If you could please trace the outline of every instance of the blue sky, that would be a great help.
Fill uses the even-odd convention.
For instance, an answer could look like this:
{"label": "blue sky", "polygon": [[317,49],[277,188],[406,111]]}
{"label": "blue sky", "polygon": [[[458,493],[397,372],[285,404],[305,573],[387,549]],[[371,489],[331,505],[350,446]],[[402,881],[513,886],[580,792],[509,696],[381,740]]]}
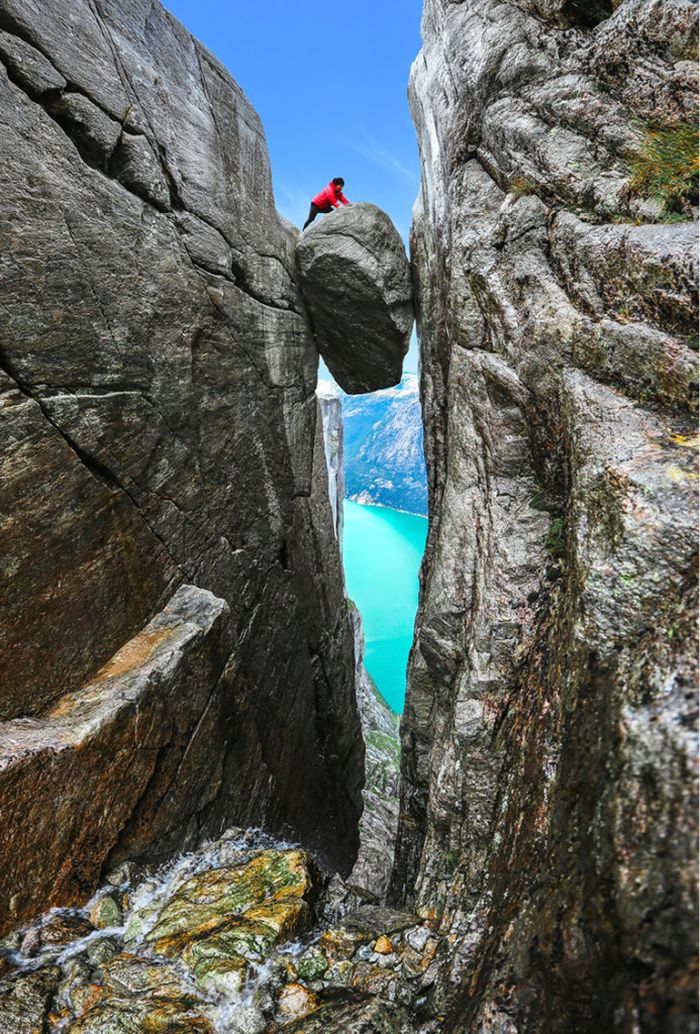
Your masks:
{"label": "blue sky", "polygon": [[[344,176],[349,201],[371,201],[387,211],[407,243],[413,205],[419,186],[418,155],[406,97],[410,65],[420,49],[420,18],[423,0],[359,0],[347,5],[333,5],[312,0],[267,0],[263,4],[225,0],[165,0],[165,6],[226,65],[259,113],[267,136],[277,209],[298,227],[305,221],[311,198],[335,176]],[[415,339],[406,362],[406,369],[416,371]]]}

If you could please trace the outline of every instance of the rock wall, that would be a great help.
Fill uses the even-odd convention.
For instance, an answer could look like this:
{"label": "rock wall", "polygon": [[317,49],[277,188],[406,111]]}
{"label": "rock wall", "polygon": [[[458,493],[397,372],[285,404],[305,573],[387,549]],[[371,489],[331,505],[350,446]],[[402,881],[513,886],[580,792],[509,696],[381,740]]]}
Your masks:
{"label": "rock wall", "polygon": [[422,183],[413,221],[412,248],[422,355],[422,392],[430,497],[430,526],[402,737],[402,802],[392,896],[434,919],[457,947],[451,966],[443,965],[436,1009],[446,1015],[444,1029],[496,1034],[565,1034],[602,1031],[687,1032],[695,1029],[695,722],[696,474],[694,470],[696,371],[695,223],[691,220],[692,193],[664,208],[641,173],[661,129],[672,146],[694,122],[695,5],[685,0],[595,2],[552,0],[425,0],[422,49],[412,71],[410,100],[421,149]]}
{"label": "rock wall", "polygon": [[[98,670],[164,608],[183,581],[214,594],[227,610],[226,701],[206,740],[216,769],[210,786],[182,790],[182,837],[209,835],[232,821],[290,832],[346,873],[356,857],[364,751],[354,700],[353,644],[330,509],[314,393],[318,359],[294,280],[294,234],[275,212],[265,139],[256,114],[226,70],[159,5],[146,0],[62,0],[49,5],[0,0],[0,136],[4,158],[0,172],[0,369],[2,511],[0,717],[8,723],[41,721],[63,697],[91,685]],[[185,736],[174,753],[157,752],[150,785],[165,799],[192,744]],[[23,857],[5,861],[22,867],[25,885],[41,870],[38,844],[28,840]],[[104,793],[104,770],[81,774],[86,795]],[[111,826],[109,836],[94,835],[101,854],[118,846],[120,830]],[[15,746],[8,742],[1,764],[16,764]],[[155,826],[150,846],[141,838],[142,850],[159,851]],[[201,687],[184,681],[180,692],[195,695]],[[44,900],[58,902],[53,888],[43,886]],[[101,859],[91,855],[87,868],[92,874]]]}
{"label": "rock wall", "polygon": [[343,418],[341,398],[327,393],[319,386],[317,394],[323,430],[323,437],[330,502],[336,536],[339,545],[342,541],[343,519],[343,503],[345,496]]}
{"label": "rock wall", "polygon": [[365,783],[363,791],[364,808],[360,823],[360,847],[355,865],[347,881],[350,886],[368,893],[380,901],[385,900],[392,872],[399,811],[400,762],[399,717],[392,712],[382,697],[364,665],[365,642],[361,616],[356,607],[351,604],[351,618],[355,635],[356,693],[365,743]]}

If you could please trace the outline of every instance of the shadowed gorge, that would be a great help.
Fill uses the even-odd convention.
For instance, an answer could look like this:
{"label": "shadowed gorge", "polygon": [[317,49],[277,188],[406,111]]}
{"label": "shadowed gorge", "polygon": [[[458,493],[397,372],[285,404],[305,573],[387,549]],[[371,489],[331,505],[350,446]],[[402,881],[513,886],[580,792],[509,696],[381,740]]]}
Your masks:
{"label": "shadowed gorge", "polygon": [[[695,149],[697,5],[678,0],[427,0],[408,94],[422,161],[408,261],[392,219],[372,204],[355,204],[299,232],[275,212],[266,140],[257,115],[228,70],[153,0],[0,0],[0,533],[0,1034],[150,1034],[695,1034],[697,922],[697,157]],[[340,555],[344,498],[341,400],[316,396],[319,350],[349,394],[399,384],[415,310],[421,352],[420,397],[428,478],[429,525],[401,730],[367,676],[361,619],[347,596]],[[386,462],[393,417],[366,463]],[[400,489],[414,492],[411,466]]]}

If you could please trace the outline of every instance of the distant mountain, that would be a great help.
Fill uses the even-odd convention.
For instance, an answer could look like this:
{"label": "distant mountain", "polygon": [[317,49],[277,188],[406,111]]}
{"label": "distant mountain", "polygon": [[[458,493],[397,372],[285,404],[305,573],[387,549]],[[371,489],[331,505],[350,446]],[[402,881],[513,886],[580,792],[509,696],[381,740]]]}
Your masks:
{"label": "distant mountain", "polygon": [[345,395],[335,384],[323,382],[319,384],[319,393],[340,396],[343,408],[345,488],[346,497],[358,502],[389,507],[427,516],[427,489],[423,450],[423,437],[417,375],[406,374],[398,386],[369,394],[356,396]]}

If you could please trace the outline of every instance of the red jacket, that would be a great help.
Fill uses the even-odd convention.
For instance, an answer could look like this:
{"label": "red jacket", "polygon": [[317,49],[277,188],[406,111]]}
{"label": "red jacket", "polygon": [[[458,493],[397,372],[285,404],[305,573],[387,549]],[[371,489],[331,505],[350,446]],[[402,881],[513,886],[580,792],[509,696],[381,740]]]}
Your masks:
{"label": "red jacket", "polygon": [[313,198],[312,203],[321,210],[326,209],[330,206],[334,208],[339,207],[339,201],[346,205],[349,203],[343,194],[340,186],[334,186],[332,181],[323,191]]}

